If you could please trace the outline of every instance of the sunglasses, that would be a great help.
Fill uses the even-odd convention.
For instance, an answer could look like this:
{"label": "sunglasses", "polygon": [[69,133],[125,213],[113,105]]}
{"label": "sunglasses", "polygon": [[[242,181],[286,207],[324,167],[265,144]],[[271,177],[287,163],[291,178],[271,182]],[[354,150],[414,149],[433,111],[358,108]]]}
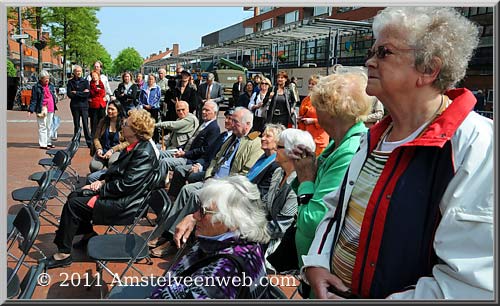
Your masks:
{"label": "sunglasses", "polygon": [[283,149],[286,147],[282,145],[277,145],[277,148],[279,149]]}

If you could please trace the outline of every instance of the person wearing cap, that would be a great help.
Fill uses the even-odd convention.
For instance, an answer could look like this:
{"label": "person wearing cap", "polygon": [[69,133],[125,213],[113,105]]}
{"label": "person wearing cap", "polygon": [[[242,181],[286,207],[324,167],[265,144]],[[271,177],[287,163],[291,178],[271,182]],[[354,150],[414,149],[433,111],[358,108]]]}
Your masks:
{"label": "person wearing cap", "polygon": [[197,101],[197,94],[195,89],[191,85],[190,87],[190,82],[192,78],[191,73],[187,70],[182,70],[180,73],[180,81],[175,88],[174,93],[174,100],[170,102],[174,103],[178,100],[186,101],[189,105],[189,112],[194,113],[196,109]]}

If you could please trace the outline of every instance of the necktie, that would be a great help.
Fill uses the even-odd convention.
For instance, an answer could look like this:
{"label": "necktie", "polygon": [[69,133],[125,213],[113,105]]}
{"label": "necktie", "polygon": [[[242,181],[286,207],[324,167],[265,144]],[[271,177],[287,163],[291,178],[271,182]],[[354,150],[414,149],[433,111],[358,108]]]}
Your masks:
{"label": "necktie", "polygon": [[234,137],[235,138],[230,141],[232,141],[231,143],[226,149],[223,155],[219,159],[214,168],[212,172],[212,175],[214,175],[218,172],[221,167],[231,156],[235,150],[238,144],[239,144],[240,138]]}
{"label": "necktie", "polygon": [[206,98],[207,100],[210,99],[210,93],[211,89],[210,91],[211,85],[206,84],[209,85],[207,87]]}

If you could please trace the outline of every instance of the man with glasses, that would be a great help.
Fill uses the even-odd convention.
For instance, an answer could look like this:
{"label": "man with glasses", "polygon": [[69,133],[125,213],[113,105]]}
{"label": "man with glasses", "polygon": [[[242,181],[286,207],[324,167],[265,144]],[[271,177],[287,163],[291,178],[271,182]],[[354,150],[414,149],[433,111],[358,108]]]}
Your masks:
{"label": "man with glasses", "polygon": [[[232,115],[233,135],[225,142],[212,160],[206,171],[204,180],[211,178],[221,178],[236,174],[245,175],[263,153],[261,148],[260,133],[256,132],[250,133],[253,122],[253,115],[248,109],[241,107],[237,107]],[[175,232],[175,227],[184,217],[192,212],[198,198],[198,192],[203,187],[204,181],[183,186],[169,213],[172,217],[167,219],[173,221],[167,222],[166,227],[171,235]],[[151,254],[157,257],[161,257],[174,251],[175,247],[170,238],[166,243],[152,250]]]}
{"label": "man with glasses", "polygon": [[155,128],[169,129],[172,132],[165,146],[167,150],[172,150],[173,154],[177,151],[179,147],[185,145],[192,136],[199,125],[198,119],[191,113],[189,113],[189,104],[185,101],[180,100],[176,104],[176,111],[178,119],[174,121],[167,121],[159,122],[155,124]]}

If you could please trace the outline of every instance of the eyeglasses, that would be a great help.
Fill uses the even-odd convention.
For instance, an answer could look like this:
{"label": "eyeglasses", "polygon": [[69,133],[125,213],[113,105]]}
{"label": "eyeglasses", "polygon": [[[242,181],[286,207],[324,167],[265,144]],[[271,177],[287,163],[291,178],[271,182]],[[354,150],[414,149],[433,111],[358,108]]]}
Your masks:
{"label": "eyeglasses", "polygon": [[201,218],[205,217],[208,214],[212,214],[212,215],[217,213],[217,211],[214,211],[207,208],[203,206],[200,200],[197,201],[198,207],[198,211],[200,215]]}
{"label": "eyeglasses", "polygon": [[285,146],[283,145],[277,145],[277,148],[280,149],[285,149]]}
{"label": "eyeglasses", "polygon": [[[375,51],[371,49],[367,50],[366,60],[370,59],[375,55],[376,55],[378,59],[383,59],[389,54],[394,54],[394,52],[393,52],[386,47],[386,46],[381,45],[377,47]],[[409,48],[405,49],[393,48],[399,51],[409,51],[418,50],[414,48]]]}

